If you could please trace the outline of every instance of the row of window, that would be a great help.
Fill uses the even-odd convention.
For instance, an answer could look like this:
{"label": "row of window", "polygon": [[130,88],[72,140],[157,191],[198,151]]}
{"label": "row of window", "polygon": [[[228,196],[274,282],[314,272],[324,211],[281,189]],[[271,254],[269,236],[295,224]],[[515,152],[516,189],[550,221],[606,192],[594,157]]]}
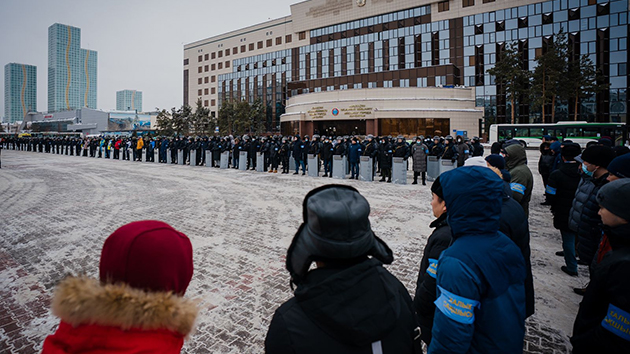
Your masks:
{"label": "row of window", "polygon": [[[239,47],[234,47],[231,49],[227,49],[198,56],[198,62],[213,60],[217,58],[221,58],[225,55],[226,57],[231,55],[235,55],[239,53]],[[268,39],[265,41],[259,41],[255,44],[250,42],[248,46],[244,45],[240,45],[240,53],[245,53],[247,50],[252,51],[256,49],[263,49],[263,47],[272,47],[274,43],[273,39]],[[288,34],[284,36],[284,43],[292,43],[292,34]],[[275,45],[283,45],[283,37],[275,37]],[[303,31],[298,33],[299,40],[306,40],[306,32]],[[188,59],[184,59],[184,65],[188,65],[189,63]]]}
{"label": "row of window", "polygon": [[200,66],[198,68],[198,73],[206,72],[211,71],[219,70],[223,69],[224,65],[226,69],[231,67],[230,66],[231,61],[226,61],[224,62],[214,63],[210,65]]}

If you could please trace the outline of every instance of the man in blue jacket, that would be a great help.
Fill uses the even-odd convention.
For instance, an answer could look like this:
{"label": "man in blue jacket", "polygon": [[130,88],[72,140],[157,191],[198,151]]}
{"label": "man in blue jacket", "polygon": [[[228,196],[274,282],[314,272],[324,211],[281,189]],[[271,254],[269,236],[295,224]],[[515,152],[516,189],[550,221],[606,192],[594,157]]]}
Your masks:
{"label": "man in blue jacket", "polygon": [[437,273],[437,301],[429,353],[522,353],[525,328],[525,261],[518,247],[506,236],[499,232],[501,214],[503,183],[497,174],[485,167],[472,166],[455,169],[440,176],[448,215],[448,223],[452,230],[453,244],[439,257]]}
{"label": "man in blue jacket", "polygon": [[352,141],[349,147],[348,157],[350,165],[351,171],[351,175],[350,179],[359,179],[359,167],[360,157],[362,154],[362,145],[358,143],[357,138],[352,138]]}

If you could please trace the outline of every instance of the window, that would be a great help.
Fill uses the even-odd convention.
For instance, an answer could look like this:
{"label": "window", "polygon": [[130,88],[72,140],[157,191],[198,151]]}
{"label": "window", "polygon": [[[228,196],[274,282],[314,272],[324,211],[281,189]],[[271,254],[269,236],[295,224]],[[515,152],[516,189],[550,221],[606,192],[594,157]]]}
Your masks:
{"label": "window", "polygon": [[486,3],[495,2],[495,0],[483,0],[484,5]]}
{"label": "window", "polygon": [[209,60],[209,54],[205,54],[204,56],[204,60],[206,61]]}
{"label": "window", "polygon": [[230,49],[229,48],[225,50],[225,56],[229,56],[230,54]]}
{"label": "window", "polygon": [[202,89],[198,89],[198,96],[201,96],[202,94]]}
{"label": "window", "polygon": [[207,107],[208,107],[208,100],[204,100],[204,106]]}
{"label": "window", "polygon": [[212,71],[216,70],[216,64],[211,64],[211,69]]}
{"label": "window", "polygon": [[272,46],[273,42],[272,39],[268,39],[267,41],[266,39],[266,47],[268,47]]}
{"label": "window", "polygon": [[221,58],[223,55],[223,51],[219,51],[218,53],[218,57]]}
{"label": "window", "polygon": [[474,6],[474,0],[463,0],[463,7],[467,7]]}
{"label": "window", "polygon": [[188,65],[189,63],[189,59],[184,59],[184,65]]}
{"label": "window", "polygon": [[213,87],[211,89],[211,93],[213,96],[216,92],[216,89],[217,88]]}
{"label": "window", "polygon": [[216,80],[216,76],[212,75],[214,76],[211,76],[211,81],[213,84]]}
{"label": "window", "polygon": [[204,71],[207,72],[209,71],[209,65],[205,65],[204,67]]}
{"label": "window", "polygon": [[215,59],[216,55],[216,53],[214,52],[212,53],[211,54],[211,59]]}
{"label": "window", "polygon": [[205,77],[204,78],[204,83],[208,83],[208,76],[207,76]]}
{"label": "window", "polygon": [[257,49],[262,49],[263,47],[263,41],[259,41],[257,44]]}
{"label": "window", "polygon": [[200,65],[198,68],[198,73],[202,73],[203,69],[202,65],[201,67]]}
{"label": "window", "polygon": [[282,43],[282,37],[277,37],[276,40],[276,45],[281,45]]}
{"label": "window", "polygon": [[530,129],[530,137],[542,138],[543,134],[544,136],[543,129],[544,128],[537,128],[533,127],[531,128]]}
{"label": "window", "polygon": [[235,55],[238,53],[238,47],[234,47],[233,49],[232,47],[232,54]]}
{"label": "window", "polygon": [[215,106],[216,105],[216,101],[217,100],[213,99],[211,101],[211,106]]}
{"label": "window", "polygon": [[438,2],[438,12],[450,11],[450,5],[449,0],[445,0],[447,1],[442,1]]}
{"label": "window", "polygon": [[513,133],[512,128],[506,128],[500,127],[499,130],[498,134],[499,136],[499,140],[509,140],[513,138]]}
{"label": "window", "polygon": [[298,33],[299,40],[305,40],[306,38],[306,32],[304,31]]}
{"label": "window", "polygon": [[250,43],[249,46],[249,51],[253,51],[254,49],[254,43]]}
{"label": "window", "polygon": [[204,95],[208,95],[209,94],[209,90],[210,89],[206,88],[204,90]]}
{"label": "window", "polygon": [[199,55],[198,58],[198,62],[201,62],[203,60],[203,56],[201,55]]}
{"label": "window", "polygon": [[246,50],[246,46],[244,45],[242,45],[240,49],[241,53],[244,53]]}
{"label": "window", "polygon": [[218,68],[220,71],[223,67],[223,64],[224,63],[220,62],[218,64]]}
{"label": "window", "polygon": [[290,34],[288,35],[286,35],[285,38],[285,43],[291,43],[292,41],[292,35]]}
{"label": "window", "polygon": [[230,61],[226,61],[225,64],[225,68],[229,68],[230,66]]}
{"label": "window", "polygon": [[202,78],[198,78],[198,84],[201,85],[202,83],[203,78],[202,80]]}
{"label": "window", "polygon": [[528,137],[529,135],[529,128],[523,127],[519,127],[521,128],[515,128],[515,137]]}

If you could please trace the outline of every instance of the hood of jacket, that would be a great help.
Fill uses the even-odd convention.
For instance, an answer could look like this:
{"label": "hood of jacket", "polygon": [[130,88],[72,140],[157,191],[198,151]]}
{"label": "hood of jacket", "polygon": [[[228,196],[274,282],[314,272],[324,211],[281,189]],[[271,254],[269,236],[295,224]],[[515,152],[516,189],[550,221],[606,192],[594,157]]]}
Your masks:
{"label": "hood of jacket", "polygon": [[95,279],[84,277],[68,277],[61,282],[56,289],[52,301],[52,313],[63,321],[73,326],[86,325],[97,325],[115,327],[125,330],[129,329],[156,330],[164,329],[186,336],[192,332],[198,310],[195,301],[175,295],[171,292],[147,292],[130,287],[124,284],[103,284]]}
{"label": "hood of jacket", "polygon": [[515,144],[509,146],[505,148],[507,155],[505,158],[506,163],[506,167],[510,170],[518,166],[527,164],[527,158],[525,149],[519,144]]}
{"label": "hood of jacket", "polygon": [[612,227],[605,225],[601,226],[610,241],[611,246],[613,250],[618,250],[624,248],[630,248],[630,223],[622,225],[616,227]]}
{"label": "hood of jacket", "polygon": [[401,295],[398,291],[398,285],[393,282],[394,278],[382,267],[382,263],[374,259],[367,259],[362,262],[346,268],[322,268],[311,271],[304,281],[298,287],[295,292],[296,300],[306,314],[314,323],[331,337],[343,343],[354,345],[366,345],[378,340],[395,327],[401,315]]}
{"label": "hood of jacket", "polygon": [[444,194],[444,198],[448,212],[448,223],[452,230],[454,239],[462,236],[495,234],[499,229],[501,212],[504,190],[504,182],[498,175],[489,168],[476,166],[466,166],[444,173],[440,178]]}

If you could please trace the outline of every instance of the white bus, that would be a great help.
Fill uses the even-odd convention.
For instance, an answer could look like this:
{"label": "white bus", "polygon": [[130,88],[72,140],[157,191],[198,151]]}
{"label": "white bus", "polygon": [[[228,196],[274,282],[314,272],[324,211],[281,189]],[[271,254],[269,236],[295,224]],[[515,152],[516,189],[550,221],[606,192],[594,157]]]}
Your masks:
{"label": "white bus", "polygon": [[490,126],[489,137],[489,143],[514,139],[518,140],[526,147],[538,148],[542,141],[544,135],[556,136],[560,141],[566,140],[570,140],[585,147],[588,142],[597,140],[604,137],[610,137],[614,145],[628,145],[628,130],[625,123],[590,123],[583,121],[568,121],[551,124],[494,124]]}

